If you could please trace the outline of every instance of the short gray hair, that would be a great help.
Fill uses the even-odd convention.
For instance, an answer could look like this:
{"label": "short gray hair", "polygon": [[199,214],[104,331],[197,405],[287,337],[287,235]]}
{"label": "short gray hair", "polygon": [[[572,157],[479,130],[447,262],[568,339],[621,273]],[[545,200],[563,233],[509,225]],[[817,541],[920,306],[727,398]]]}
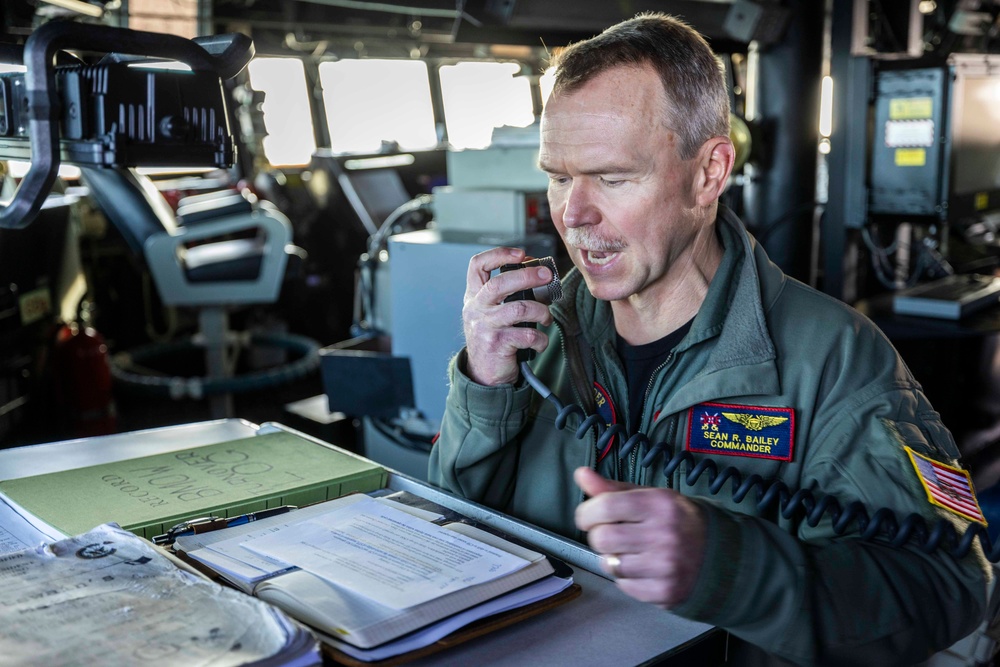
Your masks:
{"label": "short gray hair", "polygon": [[695,30],[679,19],[660,13],[644,13],[612,26],[593,38],[572,44],[561,53],[553,63],[556,69],[553,93],[571,93],[599,74],[619,66],[640,67],[648,63],[658,72],[667,98],[666,125],[679,134],[681,159],[691,159],[706,140],[718,136],[730,136],[730,103],[720,64],[704,38]]}

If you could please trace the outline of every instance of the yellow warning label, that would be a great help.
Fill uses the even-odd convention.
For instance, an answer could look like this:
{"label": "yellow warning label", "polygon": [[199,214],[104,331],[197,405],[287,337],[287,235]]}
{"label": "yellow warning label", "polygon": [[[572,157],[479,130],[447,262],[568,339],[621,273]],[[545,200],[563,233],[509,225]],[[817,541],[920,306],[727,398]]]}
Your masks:
{"label": "yellow warning label", "polygon": [[907,167],[924,166],[926,163],[926,150],[921,148],[913,149],[904,149],[900,148],[895,150],[895,165],[901,167]]}
{"label": "yellow warning label", "polygon": [[980,192],[975,195],[974,204],[975,210],[980,211],[987,209],[989,206],[989,194],[985,192]]}
{"label": "yellow warning label", "polygon": [[895,98],[890,100],[889,105],[889,118],[893,120],[922,119],[928,119],[932,117],[933,113],[933,105],[931,97],[912,97],[908,98]]}

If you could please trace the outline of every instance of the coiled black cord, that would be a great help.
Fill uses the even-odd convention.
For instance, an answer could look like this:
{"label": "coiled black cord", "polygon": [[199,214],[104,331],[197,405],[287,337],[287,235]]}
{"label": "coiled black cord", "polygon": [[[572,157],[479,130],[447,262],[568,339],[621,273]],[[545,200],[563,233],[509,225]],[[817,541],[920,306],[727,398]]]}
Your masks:
{"label": "coiled black cord", "polygon": [[[862,540],[870,540],[883,533],[891,545],[899,548],[911,540],[922,552],[929,553],[942,548],[955,558],[964,557],[970,550],[975,539],[979,538],[987,558],[992,562],[1000,562],[1000,542],[994,547],[985,526],[973,521],[961,535],[949,521],[940,518],[931,528],[923,517],[915,513],[908,516],[901,522],[890,508],[879,508],[871,517],[861,501],[853,501],[845,507],[833,495],[815,494],[807,489],[793,490],[780,480],[767,480],[756,474],[745,477],[736,467],[728,466],[720,471],[717,463],[708,459],[699,460],[688,451],[678,451],[664,463],[664,475],[669,478],[683,463],[687,464],[686,484],[693,487],[704,473],[708,475],[710,493],[715,496],[730,482],[733,501],[741,503],[756,489],[756,508],[762,514],[776,507],[785,520],[803,516],[810,527],[816,527],[828,513],[836,535],[843,535],[856,526]],[[524,378],[543,398],[551,402],[557,410],[556,427],[561,430],[565,428],[570,417],[577,414],[582,421],[574,433],[578,439],[584,439],[592,428],[596,432],[598,451],[603,451],[615,436],[627,437],[626,430],[617,424],[607,426],[598,414],[588,414],[576,404],[565,405],[531,370],[526,361],[519,364]],[[636,447],[647,450],[640,465],[647,469],[667,447],[667,442],[652,443],[644,433],[637,433],[627,438],[618,455],[623,459]]]}

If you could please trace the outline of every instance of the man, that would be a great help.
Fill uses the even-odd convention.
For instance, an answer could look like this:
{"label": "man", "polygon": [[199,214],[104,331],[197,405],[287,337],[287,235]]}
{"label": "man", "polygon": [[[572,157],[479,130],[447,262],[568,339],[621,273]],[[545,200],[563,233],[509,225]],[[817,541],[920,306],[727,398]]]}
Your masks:
{"label": "man", "polygon": [[[856,530],[839,537],[827,518],[812,528],[801,517],[783,518],[773,506],[759,511],[754,497],[737,504],[727,488],[713,496],[705,474],[692,484],[684,478],[685,466],[666,477],[663,464],[679,451],[786,485],[865,504],[870,516],[879,508],[952,522],[960,531],[981,517],[974,502],[947,510],[928,502],[930,460],[954,466],[958,454],[952,438],[885,337],[854,310],[784,276],[719,200],[733,165],[733,148],[728,137],[728,98],[717,63],[705,41],[683,23],[662,15],[642,15],[565,51],[541,122],[540,167],[549,174],[552,217],[576,267],[562,283],[566,296],[550,308],[534,301],[503,302],[509,294],[550,281],[549,269],[533,268],[490,275],[494,268],[525,259],[518,249],[497,248],[471,259],[463,315],[466,346],[451,365],[451,391],[430,467],[431,482],[567,535],[588,540],[625,593],[689,618],[725,628],[742,640],[735,653],[747,662],[764,657],[799,664],[911,664],[969,634],[983,618],[989,569],[978,546],[965,558],[859,539]],[[621,460],[621,438],[598,452],[594,436],[581,440],[554,427],[555,410],[521,379],[515,352],[529,347],[539,354],[530,367],[556,394],[663,446],[658,451],[636,446]],[[545,329],[514,327],[520,321],[541,324]]]}

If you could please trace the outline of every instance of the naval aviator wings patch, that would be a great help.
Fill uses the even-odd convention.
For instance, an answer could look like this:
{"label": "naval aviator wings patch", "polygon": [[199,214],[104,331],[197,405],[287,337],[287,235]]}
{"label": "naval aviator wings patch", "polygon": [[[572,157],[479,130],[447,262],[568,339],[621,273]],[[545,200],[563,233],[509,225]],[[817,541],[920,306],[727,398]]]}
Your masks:
{"label": "naval aviator wings patch", "polygon": [[687,451],[698,453],[750,457],[786,461],[792,461],[794,442],[794,409],[768,406],[751,406],[714,403],[702,403],[691,408],[689,412],[689,429],[685,447]]}

